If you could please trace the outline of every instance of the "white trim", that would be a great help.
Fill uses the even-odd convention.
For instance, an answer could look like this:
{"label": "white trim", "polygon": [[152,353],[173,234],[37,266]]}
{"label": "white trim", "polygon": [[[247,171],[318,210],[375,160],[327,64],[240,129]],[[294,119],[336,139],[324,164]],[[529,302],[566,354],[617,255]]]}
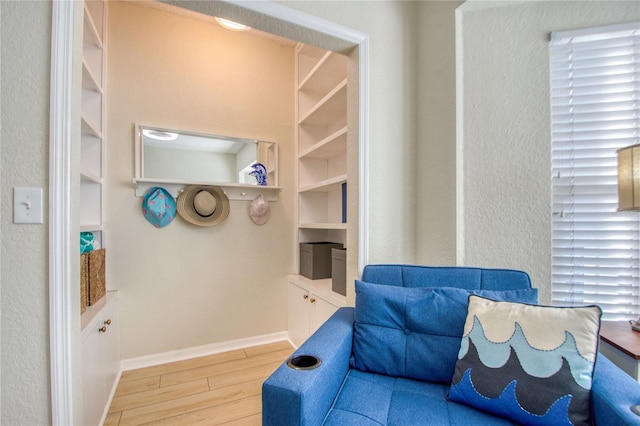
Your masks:
{"label": "white trim", "polygon": [[241,339],[176,350],[155,354],[133,358],[126,359],[121,361],[121,371],[127,371],[142,368],[150,367],[158,365],[221,353],[245,348],[273,343],[289,339],[286,331]]}
{"label": "white trim", "polygon": [[464,206],[464,104],[464,99],[462,95],[464,92],[464,71],[463,64],[464,60],[463,49],[464,51],[463,26],[463,6],[467,6],[468,3],[465,4],[455,10],[455,61],[456,109],[456,189],[456,265],[465,265],[465,242],[464,238],[465,234],[464,229],[465,225]]}
{"label": "white trim", "polygon": [[617,33],[617,36],[631,36],[640,33],[640,21],[621,24],[616,24],[604,26],[571,30],[550,32],[550,45],[564,44],[579,41],[584,41],[599,40],[603,38],[611,38],[613,33]]}
{"label": "white trim", "polygon": [[70,272],[71,246],[71,210],[70,206],[71,188],[71,118],[73,63],[74,1],[54,1],[52,5],[50,126],[49,219],[49,284],[51,396],[51,420],[53,425],[74,425],[73,411],[72,325],[71,277]]}
{"label": "white trim", "polygon": [[368,264],[369,253],[368,240],[369,210],[369,109],[369,96],[370,90],[369,67],[370,63],[369,40],[368,36],[363,36],[359,42],[359,200],[358,269],[361,277],[364,266]]}
{"label": "white trim", "polygon": [[262,15],[267,16],[318,32],[323,33],[353,44],[360,44],[368,39],[368,35],[348,27],[296,10],[284,5],[265,0],[258,1],[252,0],[224,0],[224,2],[235,5]]}

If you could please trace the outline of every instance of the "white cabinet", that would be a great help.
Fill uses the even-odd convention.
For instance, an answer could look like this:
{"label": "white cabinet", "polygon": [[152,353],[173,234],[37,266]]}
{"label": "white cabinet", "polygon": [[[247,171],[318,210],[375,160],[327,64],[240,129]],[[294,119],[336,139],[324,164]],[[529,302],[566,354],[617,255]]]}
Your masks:
{"label": "white cabinet", "polygon": [[346,234],[347,224],[343,217],[343,185],[348,182],[347,160],[347,57],[311,46],[299,44],[296,51],[296,69],[297,81],[296,112],[297,121],[296,132],[298,159],[298,242],[323,241],[341,242],[347,247]]}
{"label": "white cabinet", "polygon": [[107,292],[106,296],[93,306],[82,316],[82,383],[83,405],[83,425],[100,425],[107,411],[120,374],[120,352],[119,319],[117,297],[117,292]]}
{"label": "white cabinet", "polygon": [[331,279],[317,280],[312,280],[296,275],[290,275],[288,286],[288,329],[289,339],[297,348],[326,321],[338,308],[346,305],[346,298],[331,291]]}
{"label": "white cabinet", "polygon": [[105,114],[105,82],[106,56],[105,35],[107,11],[106,1],[86,0],[84,4],[84,18],[82,42],[83,61],[82,65],[81,110],[80,202],[80,230],[93,232],[99,242],[104,246],[103,218],[104,196],[104,157],[105,148],[104,144],[105,136],[104,128]]}

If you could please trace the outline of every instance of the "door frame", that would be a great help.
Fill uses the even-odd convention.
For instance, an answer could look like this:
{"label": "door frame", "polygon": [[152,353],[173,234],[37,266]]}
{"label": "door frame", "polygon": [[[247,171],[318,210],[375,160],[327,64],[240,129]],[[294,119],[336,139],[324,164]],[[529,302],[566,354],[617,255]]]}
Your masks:
{"label": "door frame", "polygon": [[[49,270],[51,415],[52,425],[68,425],[77,423],[73,418],[82,411],[74,404],[74,395],[81,395],[79,389],[74,393],[74,376],[79,384],[74,363],[73,348],[78,346],[79,336],[74,336],[74,307],[77,301],[72,297],[72,242],[75,237],[73,230],[72,185],[72,137],[73,133],[72,106],[74,100],[73,85],[74,21],[75,7],[84,7],[84,3],[72,0],[54,0],[52,5],[51,68],[49,193]],[[222,3],[236,8],[237,13],[259,14],[269,19],[281,21],[302,31],[320,33],[343,41],[357,48],[358,74],[358,121],[359,181],[358,196],[359,205],[358,242],[358,270],[361,272],[368,259],[368,193],[369,97],[369,35],[271,1],[240,1],[230,0]]]}

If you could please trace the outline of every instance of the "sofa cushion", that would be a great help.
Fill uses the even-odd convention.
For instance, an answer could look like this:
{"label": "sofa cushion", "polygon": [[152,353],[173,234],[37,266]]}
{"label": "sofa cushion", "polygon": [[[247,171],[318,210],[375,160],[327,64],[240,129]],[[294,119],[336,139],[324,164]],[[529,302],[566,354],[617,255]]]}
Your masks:
{"label": "sofa cushion", "polygon": [[409,288],[368,283],[356,280],[356,302],[354,318],[354,334],[351,366],[357,369],[397,377],[403,377],[450,384],[456,362],[467,313],[468,299],[469,294],[478,294],[498,300],[519,301],[531,303],[537,303],[537,289],[513,290],[509,291],[469,290],[454,288]]}
{"label": "sofa cushion", "polygon": [[567,308],[529,305],[520,303],[500,302],[470,295],[468,313],[464,328],[464,333],[449,395],[449,399],[506,417],[522,424],[562,424],[591,425],[590,392],[598,346],[601,311],[598,306]]}
{"label": "sofa cushion", "polygon": [[434,425],[508,425],[513,423],[503,418],[463,405],[448,401],[446,395],[449,385],[432,383],[404,378],[396,378],[352,369],[350,370],[331,410],[324,421],[323,426],[381,426]]}

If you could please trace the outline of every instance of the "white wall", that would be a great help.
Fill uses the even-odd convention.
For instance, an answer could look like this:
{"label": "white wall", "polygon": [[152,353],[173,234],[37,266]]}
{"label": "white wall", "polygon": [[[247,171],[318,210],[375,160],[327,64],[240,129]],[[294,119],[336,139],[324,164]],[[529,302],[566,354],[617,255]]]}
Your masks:
{"label": "white wall", "polygon": [[510,267],[527,270],[531,275],[535,287],[539,287],[541,303],[550,302],[551,251],[550,215],[551,211],[550,176],[550,125],[548,61],[548,35],[552,31],[627,22],[640,19],[640,8],[637,2],[602,1],[570,2],[559,1],[518,3],[486,2],[467,2],[458,9],[457,23],[458,39],[457,85],[458,95],[458,169],[459,175],[458,204],[458,262],[468,265]]}
{"label": "white wall", "polygon": [[212,21],[204,21],[126,2],[109,2],[107,108],[107,236],[108,286],[120,291],[121,347],[123,359],[283,331],[286,327],[286,275],[294,270],[293,167],[282,167],[279,175],[282,188],[278,202],[271,202],[271,219],[265,226],[257,226],[248,218],[248,201],[231,201],[231,212],[227,220],[215,227],[196,227],[179,218],[165,228],[156,229],[143,218],[140,207],[141,199],[134,196],[132,180],[134,171],[133,123],[278,142],[281,165],[292,165],[294,160],[294,46],[226,30]]}
{"label": "white wall", "polygon": [[[48,261],[48,225],[46,212],[48,204],[48,147],[51,2],[0,2],[0,39],[1,43],[0,72],[0,129],[0,192],[2,200],[0,204],[1,263],[0,336],[0,425],[42,425],[50,423],[49,392],[49,358]],[[34,225],[13,225],[13,188],[17,186],[29,186],[42,188],[44,193],[45,223]]]}
{"label": "white wall", "polygon": [[455,79],[455,9],[464,1],[428,1],[419,3],[417,94],[418,92],[417,131],[418,135],[415,178],[416,182],[416,263],[431,265],[456,265],[456,186]]}

